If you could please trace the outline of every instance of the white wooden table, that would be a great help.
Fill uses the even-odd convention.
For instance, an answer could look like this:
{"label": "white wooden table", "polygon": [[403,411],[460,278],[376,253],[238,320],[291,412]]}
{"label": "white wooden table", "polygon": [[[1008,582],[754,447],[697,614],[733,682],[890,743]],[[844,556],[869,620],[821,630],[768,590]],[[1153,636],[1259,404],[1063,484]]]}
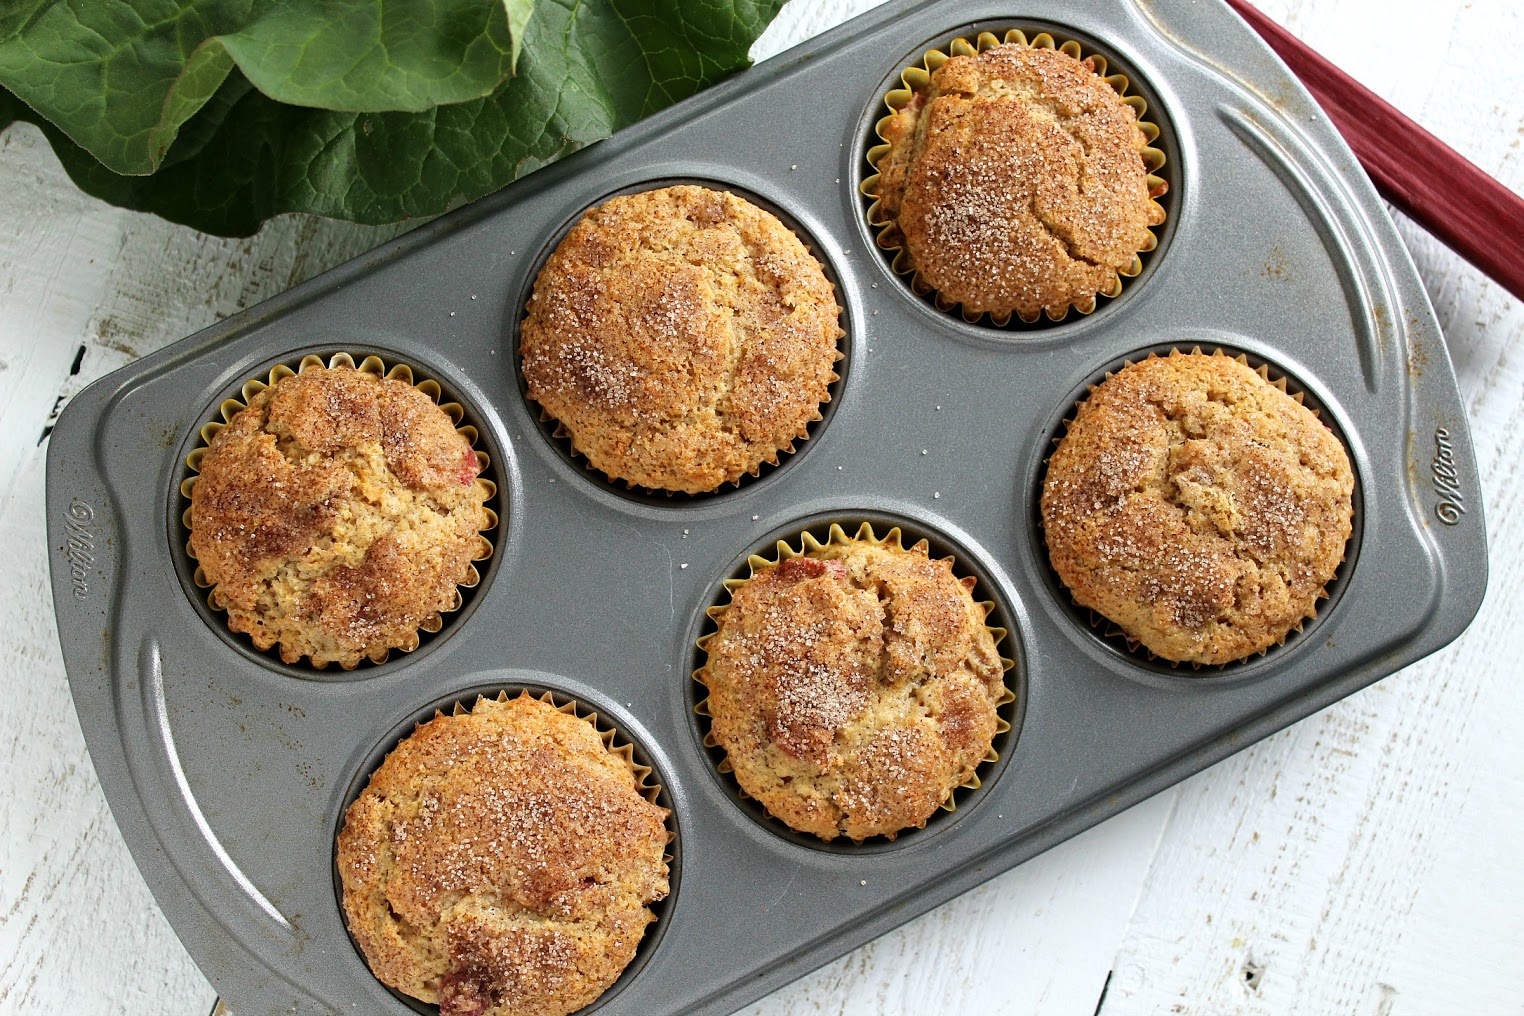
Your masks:
{"label": "white wooden table", "polygon": [[[1409,223],[1399,221],[1443,324],[1473,428],[1492,546],[1490,593],[1476,622],[1455,645],[1211,769],[763,1000],[747,1016],[1071,1013],[1524,1013],[1524,767],[1524,493],[1524,307]],[[34,129],[18,126],[0,137],[0,573],[0,674],[0,1014],[205,1016],[216,998],[154,904],[123,845],[92,770],[66,688],[47,583],[42,501],[46,426],[69,396],[100,375],[363,251],[398,231],[285,218],[250,240],[217,240],[79,195]],[[1524,189],[1524,5],[1507,0],[1260,0],[1267,12],[1513,189]],[[796,0],[758,45],[758,56],[772,54],[873,4],[871,0]]]}

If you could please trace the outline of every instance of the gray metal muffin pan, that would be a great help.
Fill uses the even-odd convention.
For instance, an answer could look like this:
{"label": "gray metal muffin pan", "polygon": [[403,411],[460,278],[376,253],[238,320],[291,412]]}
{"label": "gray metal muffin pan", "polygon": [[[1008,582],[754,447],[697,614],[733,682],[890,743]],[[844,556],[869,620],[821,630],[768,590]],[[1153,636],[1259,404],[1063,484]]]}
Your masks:
{"label": "gray metal muffin pan", "polygon": [[[637,743],[656,769],[676,818],[680,875],[635,964],[594,1008],[605,1014],[725,1013],[1456,638],[1480,606],[1487,562],[1478,477],[1452,370],[1427,297],[1392,224],[1349,151],[1292,76],[1222,3],[1191,0],[1052,0],[1041,7],[975,1],[887,5],[530,177],[103,379],[72,400],[50,439],[47,500],[57,618],[76,707],[107,797],[144,876],[191,954],[237,1014],[411,1011],[373,978],[346,934],[331,862],[340,813],[377,757],[419,717],[481,689],[543,687],[595,708]],[[912,532],[961,549],[1013,631],[1001,651],[1017,658],[1021,713],[999,768],[953,812],[894,842],[814,846],[746,807],[703,749],[690,676],[704,612],[749,551],[820,521],[901,518]],[[515,329],[540,256],[567,221],[615,190],[685,177],[735,188],[787,212],[839,283],[849,359],[829,415],[798,454],[739,488],[699,498],[650,497],[615,489],[547,436],[515,378]],[[1289,374],[1343,431],[1358,475],[1361,517],[1337,593],[1306,631],[1264,656],[1220,670],[1172,671],[1108,645],[1067,603],[1049,571],[1034,519],[1043,460],[1056,427],[1086,383],[1140,349],[1201,344],[1245,350]],[[504,521],[482,584],[418,652],[348,672],[285,666],[225,630],[186,576],[178,488],[197,429],[242,382],[309,351],[345,350],[404,360],[464,402],[494,463]],[[1133,76],[1165,132],[1170,220],[1143,274],[1093,315],[1030,331],[972,326],[914,296],[872,244],[857,186],[882,93],[925,48],[980,29],[1017,26],[1081,39]]]}

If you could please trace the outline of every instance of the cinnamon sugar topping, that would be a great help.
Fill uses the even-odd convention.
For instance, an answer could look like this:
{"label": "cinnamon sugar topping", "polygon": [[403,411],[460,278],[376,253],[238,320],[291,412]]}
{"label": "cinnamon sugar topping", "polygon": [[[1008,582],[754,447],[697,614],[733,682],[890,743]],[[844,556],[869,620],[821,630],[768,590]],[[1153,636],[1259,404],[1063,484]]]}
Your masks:
{"label": "cinnamon sugar topping", "polygon": [[443,1016],[563,1016],[596,1000],[628,964],[653,914],[648,906],[668,893],[666,811],[646,799],[628,763],[610,752],[591,723],[526,695],[510,700],[480,701],[468,715],[440,716],[420,727],[390,754],[350,809],[337,848],[348,925],[376,975],[387,984],[424,1001],[439,1003]]}
{"label": "cinnamon sugar topping", "polygon": [[1050,462],[1042,496],[1043,522],[1052,563],[1077,603],[1095,610],[1153,653],[1171,661],[1222,664],[1264,651],[1315,614],[1316,602],[1336,572],[1352,529],[1353,474],[1343,445],[1313,413],[1245,365],[1224,355],[1175,354],[1130,365],[1095,388],[1082,404]]}
{"label": "cinnamon sugar topping", "polygon": [[480,532],[489,527],[488,486],[478,479],[481,461],[446,412],[408,382],[338,365],[304,369],[259,392],[214,436],[199,462],[199,475],[191,489],[189,546],[232,630],[248,633],[260,650],[279,644],[283,660],[354,666],[363,659],[384,659],[389,650],[415,648],[419,630],[458,603],[457,585],[474,579],[473,562],[488,551]]}
{"label": "cinnamon sugar topping", "polygon": [[731,603],[718,617],[718,630],[705,645],[709,659],[696,677],[708,687],[713,739],[724,749],[741,787],[791,827],[829,840],[841,834],[857,840],[923,825],[990,753],[1001,702],[1008,700],[994,638],[969,590],[973,582],[953,576],[950,559],[929,561],[923,545],[905,551],[897,542],[841,539],[763,568],[734,590]]}
{"label": "cinnamon sugar topping", "polygon": [[728,192],[683,185],[612,198],[578,221],[541,269],[521,332],[522,361],[529,394],[569,437],[575,450],[612,478],[654,489],[698,493],[739,481],[807,437],[835,378],[840,309],[820,263],[777,217]]}

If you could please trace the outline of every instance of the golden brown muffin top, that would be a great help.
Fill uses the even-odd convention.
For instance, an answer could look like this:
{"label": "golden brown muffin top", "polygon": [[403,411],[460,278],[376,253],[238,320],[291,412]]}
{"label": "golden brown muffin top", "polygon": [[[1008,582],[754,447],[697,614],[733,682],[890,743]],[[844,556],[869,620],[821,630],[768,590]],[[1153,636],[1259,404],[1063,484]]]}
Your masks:
{"label": "golden brown muffin top", "polygon": [[1077,603],[1098,612],[1156,655],[1177,662],[1223,664],[1266,650],[1315,613],[1315,605],[1339,566],[1352,530],[1353,473],[1343,444],[1312,412],[1247,366],[1227,356],[1174,353],[1128,366],[1092,390],[1050,460],[1040,504],[1052,564]]}
{"label": "golden brown muffin top", "polygon": [[1162,220],[1162,209],[1150,198],[1142,150],[1147,143],[1131,107],[1096,73],[1091,59],[1079,60],[1059,51],[1011,43],[947,60],[879,132],[890,148],[879,160],[878,218],[892,226],[885,240],[903,248],[921,278],[947,300],[961,304],[967,312],[1034,319],[1045,309],[1058,318],[1072,306],[1111,290],[1137,253],[1152,246],[1148,227]]}
{"label": "golden brown muffin top", "polygon": [[478,457],[446,413],[413,385],[344,366],[309,367],[256,394],[212,439],[199,464],[199,475],[191,492],[190,547],[234,631],[248,632],[261,650],[279,643],[284,660],[353,666],[365,658],[384,658],[389,649],[415,647],[419,626],[454,604],[458,586],[485,550],[479,531],[489,524]]}
{"label": "golden brown muffin top", "polygon": [[592,723],[527,695],[498,701],[479,700],[471,713],[437,717],[419,727],[390,753],[346,814],[337,854],[348,927],[379,980],[415,998],[439,1004],[441,1016],[565,1016],[598,998],[628,965],[653,914],[648,907],[668,894],[666,810],[645,799],[629,762],[609,750]]}
{"label": "golden brown muffin top", "polygon": [[856,840],[922,826],[989,754],[998,727],[997,708],[1004,699],[1003,667],[982,606],[972,599],[973,578],[957,579],[950,559],[929,560],[922,544],[908,551],[893,543],[852,539],[809,550],[806,555],[761,567],[732,593],[732,602],[717,618],[718,630],[705,645],[708,659],[698,678],[708,687],[713,739],[724,749],[741,787],[791,828],[830,840],[842,834]]}
{"label": "golden brown muffin top", "polygon": [[539,273],[521,332],[522,363],[530,397],[566,430],[576,451],[611,478],[647,488],[692,493],[711,491],[755,472],[806,437],[835,378],[840,307],[821,266],[795,234],[771,214],[726,191],[683,185],[617,197],[588,212],[563,239]]}

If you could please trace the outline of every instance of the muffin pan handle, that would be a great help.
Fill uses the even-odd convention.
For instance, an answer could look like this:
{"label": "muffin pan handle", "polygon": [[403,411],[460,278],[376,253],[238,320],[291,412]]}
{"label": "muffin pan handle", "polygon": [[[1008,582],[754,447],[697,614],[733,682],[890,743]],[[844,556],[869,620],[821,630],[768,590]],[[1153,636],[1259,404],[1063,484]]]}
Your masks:
{"label": "muffin pan handle", "polygon": [[1408,315],[1403,332],[1410,403],[1406,453],[1412,510],[1439,561],[1469,562],[1465,567],[1447,567],[1441,562],[1444,586],[1440,595],[1451,606],[1469,604],[1462,617],[1452,615],[1442,626],[1444,643],[1458,636],[1478,610],[1488,582],[1487,549],[1483,491],[1466,415],[1448,349],[1425,297],[1419,312]]}
{"label": "muffin pan handle", "polygon": [[[120,507],[102,475],[97,458],[99,434],[94,424],[109,409],[113,394],[126,386],[113,389],[108,378],[99,380],[69,401],[49,441],[46,481],[47,523],[53,596],[60,631],[97,629],[114,613],[126,545],[121,537]],[[77,710],[89,709],[95,700],[81,697],[80,683],[87,679],[95,688],[108,688],[113,670],[109,629],[107,635],[96,642],[99,652],[84,660],[70,659],[69,672]],[[91,423],[75,427],[74,421],[87,419]]]}

